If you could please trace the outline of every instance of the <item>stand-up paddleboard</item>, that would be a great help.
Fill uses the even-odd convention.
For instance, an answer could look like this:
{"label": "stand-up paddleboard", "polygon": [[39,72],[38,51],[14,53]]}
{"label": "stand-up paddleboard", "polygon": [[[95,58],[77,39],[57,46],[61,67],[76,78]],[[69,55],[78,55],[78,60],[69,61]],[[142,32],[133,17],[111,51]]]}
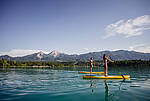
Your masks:
{"label": "stand-up paddleboard", "polygon": [[81,71],[83,72],[77,72],[80,74],[101,74],[105,72],[85,72]]}
{"label": "stand-up paddleboard", "polygon": [[109,76],[105,76],[91,75],[86,75],[82,77],[85,79],[129,79],[130,77],[130,75],[123,75],[119,76],[115,75]]}

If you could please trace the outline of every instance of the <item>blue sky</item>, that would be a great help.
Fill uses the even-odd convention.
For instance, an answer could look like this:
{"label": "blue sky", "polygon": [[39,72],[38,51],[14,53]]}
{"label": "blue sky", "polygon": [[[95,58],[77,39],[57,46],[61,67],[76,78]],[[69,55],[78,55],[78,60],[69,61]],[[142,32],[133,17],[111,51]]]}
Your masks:
{"label": "blue sky", "polygon": [[150,53],[150,5],[150,0],[0,0],[0,55],[7,54],[13,56],[19,56],[29,54],[40,51],[49,52],[53,50],[57,50],[64,53],[73,54],[79,54],[104,50],[120,50],[118,49],[132,50]]}

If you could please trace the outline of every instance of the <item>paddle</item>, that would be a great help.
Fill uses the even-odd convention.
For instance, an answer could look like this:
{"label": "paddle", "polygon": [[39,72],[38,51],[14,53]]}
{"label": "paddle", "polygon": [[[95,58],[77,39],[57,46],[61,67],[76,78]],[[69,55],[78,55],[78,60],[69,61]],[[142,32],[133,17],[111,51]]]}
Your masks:
{"label": "paddle", "polygon": [[[123,78],[125,81],[125,78],[123,74],[119,73]],[[111,60],[108,61],[113,62],[114,62],[111,57],[111,55],[109,56]]]}
{"label": "paddle", "polygon": [[125,79],[125,78],[123,74],[120,75],[123,77],[124,81]]}
{"label": "paddle", "polygon": [[125,78],[123,74],[119,73],[123,78],[125,81]]}

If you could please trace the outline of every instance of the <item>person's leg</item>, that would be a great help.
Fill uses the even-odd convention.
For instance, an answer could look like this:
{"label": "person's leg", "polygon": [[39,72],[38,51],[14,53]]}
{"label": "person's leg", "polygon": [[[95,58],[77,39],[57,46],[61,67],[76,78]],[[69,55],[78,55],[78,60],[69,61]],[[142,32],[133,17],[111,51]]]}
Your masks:
{"label": "person's leg", "polygon": [[90,69],[90,72],[92,72],[92,66]]}
{"label": "person's leg", "polygon": [[104,76],[107,76],[107,60],[105,60],[105,64],[104,71]]}
{"label": "person's leg", "polygon": [[92,72],[93,64],[91,64],[90,71],[91,72]]}
{"label": "person's leg", "polygon": [[90,71],[91,73],[91,69],[90,67]]}

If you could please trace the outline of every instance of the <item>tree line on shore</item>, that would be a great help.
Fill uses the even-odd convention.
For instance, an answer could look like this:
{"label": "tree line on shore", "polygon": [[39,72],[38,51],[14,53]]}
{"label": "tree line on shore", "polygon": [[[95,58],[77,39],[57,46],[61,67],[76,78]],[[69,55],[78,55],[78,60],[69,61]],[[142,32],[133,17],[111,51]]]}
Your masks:
{"label": "tree line on shore", "polygon": [[[34,67],[41,67],[39,66],[48,67],[82,67],[80,66],[85,67],[89,67],[90,65],[90,63],[89,62],[81,61],[64,62],[57,62],[41,61],[21,61],[7,60],[2,58],[0,61],[0,67],[25,67],[29,66]],[[116,61],[113,63],[108,63],[108,66],[112,67],[119,66],[150,66],[150,60],[123,60],[119,61],[120,60]],[[103,65],[103,61],[94,61],[94,66],[97,67],[102,67]]]}

